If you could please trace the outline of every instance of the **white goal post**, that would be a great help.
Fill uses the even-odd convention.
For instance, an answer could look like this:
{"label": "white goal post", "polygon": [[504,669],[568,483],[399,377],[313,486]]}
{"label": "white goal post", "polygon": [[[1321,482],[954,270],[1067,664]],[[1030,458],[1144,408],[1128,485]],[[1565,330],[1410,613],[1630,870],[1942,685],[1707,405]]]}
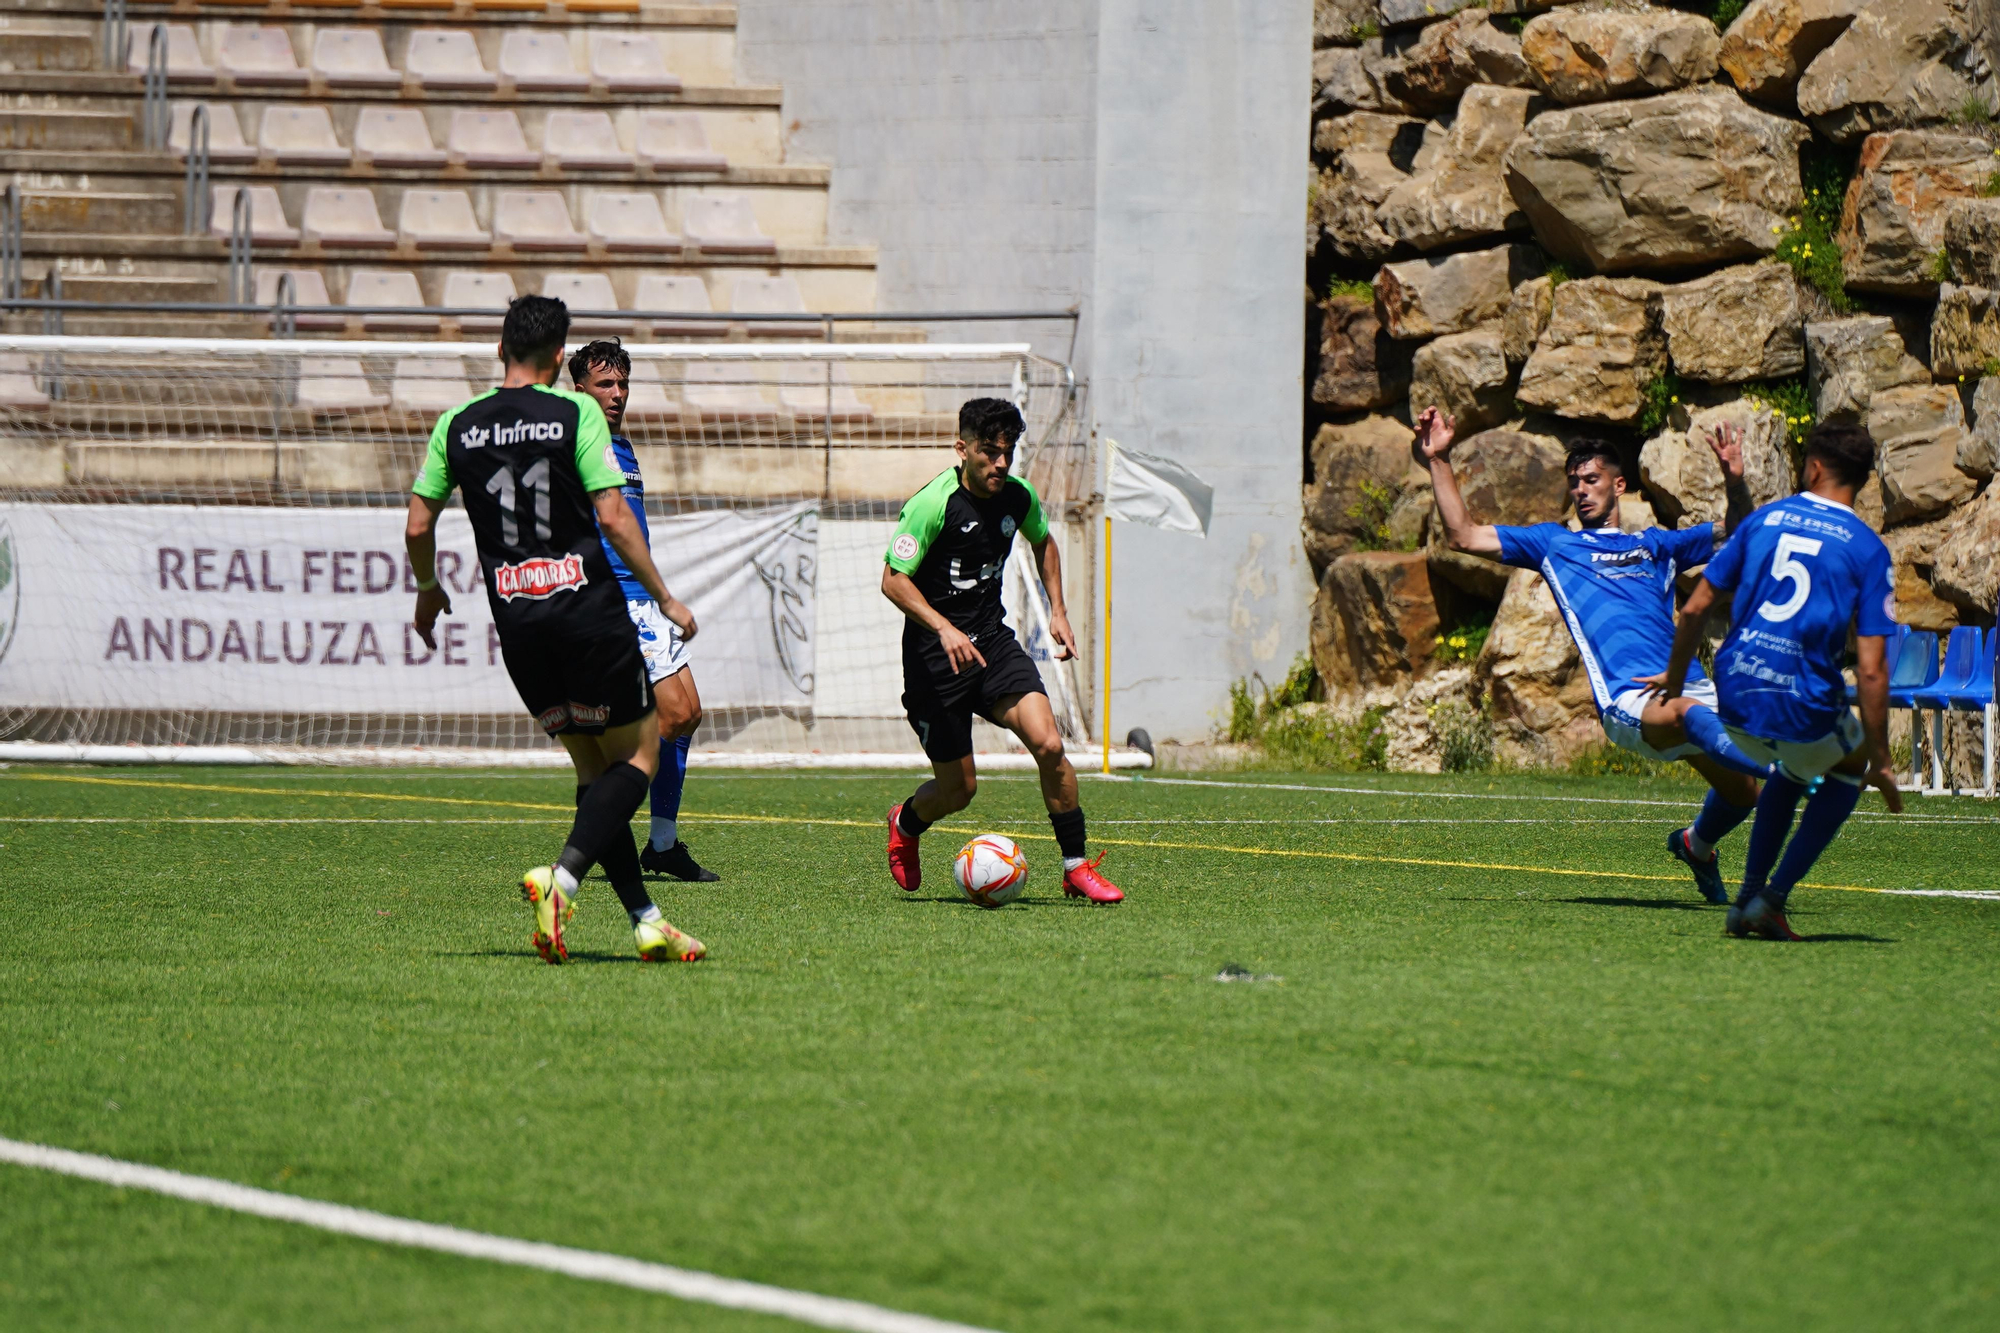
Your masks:
{"label": "white goal post", "polygon": [[[436,415],[498,380],[493,343],[0,336],[0,757],[271,762],[563,763],[560,753],[524,714],[501,665],[469,533],[456,501],[440,524],[440,570],[455,604],[432,653],[407,628],[413,584],[400,541],[406,497]],[[695,744],[703,762],[919,766],[923,759],[901,714],[901,618],[879,593],[881,558],[901,502],[949,463],[959,403],[977,395],[1015,400],[1029,424],[1018,467],[1040,491],[1065,558],[1071,618],[1089,642],[1090,512],[1095,467],[1068,369],[1017,344],[629,343],[634,387],[625,425],[646,476],[655,555],[671,588],[692,605],[703,627],[692,656],[707,719]],[[1068,741],[1083,749],[1091,713],[1080,670],[1052,659],[1045,608],[1019,548],[1005,583],[1011,618],[1040,666]],[[1011,738],[980,723],[981,751],[1025,762]]]}

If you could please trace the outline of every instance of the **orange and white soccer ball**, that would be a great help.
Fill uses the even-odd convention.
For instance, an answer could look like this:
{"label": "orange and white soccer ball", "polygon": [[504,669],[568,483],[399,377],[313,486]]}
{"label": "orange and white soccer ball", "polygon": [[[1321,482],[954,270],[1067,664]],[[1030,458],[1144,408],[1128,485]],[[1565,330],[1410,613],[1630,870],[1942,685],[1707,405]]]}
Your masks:
{"label": "orange and white soccer ball", "polygon": [[996,908],[1017,899],[1025,888],[1028,871],[1025,855],[1011,839],[997,834],[982,834],[969,841],[960,851],[954,861],[954,878],[968,899],[981,907]]}

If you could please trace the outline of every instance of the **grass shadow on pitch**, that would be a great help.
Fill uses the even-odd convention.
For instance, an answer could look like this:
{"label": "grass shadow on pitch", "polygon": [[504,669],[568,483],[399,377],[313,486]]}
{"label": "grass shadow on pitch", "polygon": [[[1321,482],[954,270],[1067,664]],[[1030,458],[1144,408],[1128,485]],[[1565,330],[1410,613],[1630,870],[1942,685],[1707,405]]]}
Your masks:
{"label": "grass shadow on pitch", "polygon": [[1700,912],[1709,910],[1712,905],[1707,903],[1675,898],[1638,898],[1626,896],[1582,896],[1576,897],[1546,900],[1555,904],[1582,905],[1653,910]]}
{"label": "grass shadow on pitch", "polygon": [[[463,951],[438,951],[433,956],[441,958],[500,959],[525,961],[540,966],[548,966],[533,949],[492,949]],[[602,952],[572,950],[567,957],[568,964],[636,964],[642,961],[637,956]]]}
{"label": "grass shadow on pitch", "polygon": [[961,908],[982,913],[1002,911],[1015,906],[1043,908],[1063,905],[1066,900],[1061,897],[1038,897],[1024,896],[1016,899],[1000,908],[983,908],[960,895],[946,895],[904,894],[900,901],[911,904],[927,904]]}

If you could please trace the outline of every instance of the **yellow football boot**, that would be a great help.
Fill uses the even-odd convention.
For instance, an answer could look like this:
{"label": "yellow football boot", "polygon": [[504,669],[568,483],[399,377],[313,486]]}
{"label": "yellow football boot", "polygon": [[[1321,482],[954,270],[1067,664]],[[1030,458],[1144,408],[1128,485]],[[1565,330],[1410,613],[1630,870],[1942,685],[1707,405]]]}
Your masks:
{"label": "yellow football boot", "polygon": [[644,961],[662,962],[669,961],[694,962],[706,957],[706,947],[701,941],[677,929],[662,917],[637,923],[634,928],[635,942],[639,956]]}
{"label": "yellow football boot", "polygon": [[536,926],[530,941],[545,962],[557,966],[567,961],[567,951],[564,930],[574,911],[574,901],[558,884],[553,874],[554,866],[540,866],[526,872],[521,883],[522,898],[536,911]]}

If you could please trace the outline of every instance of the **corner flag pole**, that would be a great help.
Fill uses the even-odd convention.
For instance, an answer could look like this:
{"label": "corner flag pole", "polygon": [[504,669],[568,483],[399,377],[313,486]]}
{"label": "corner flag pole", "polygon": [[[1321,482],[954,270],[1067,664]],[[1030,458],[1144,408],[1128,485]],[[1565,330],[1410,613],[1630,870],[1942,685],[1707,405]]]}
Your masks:
{"label": "corner flag pole", "polygon": [[1108,775],[1111,771],[1110,693],[1111,689],[1111,620],[1112,598],[1111,575],[1112,545],[1112,521],[1108,513],[1104,520],[1103,567],[1104,587],[1103,682],[1101,738],[1102,742],[1102,772]]}

